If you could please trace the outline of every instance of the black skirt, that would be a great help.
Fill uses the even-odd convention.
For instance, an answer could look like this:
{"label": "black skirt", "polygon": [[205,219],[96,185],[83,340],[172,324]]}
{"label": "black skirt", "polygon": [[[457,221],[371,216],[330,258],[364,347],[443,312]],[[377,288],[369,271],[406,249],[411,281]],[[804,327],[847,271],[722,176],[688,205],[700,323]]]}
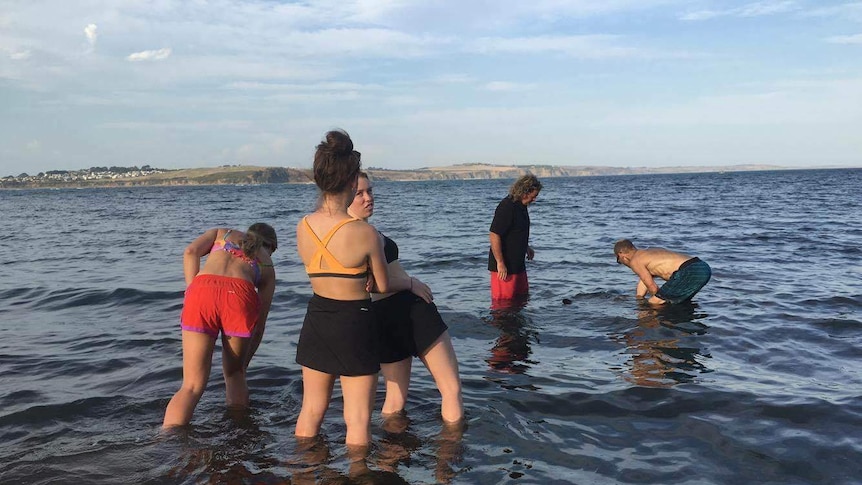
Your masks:
{"label": "black skirt", "polygon": [[309,302],[306,315],[302,327],[297,348],[296,362],[301,365],[328,374],[343,376],[355,376],[375,374],[380,370],[379,361],[377,327],[370,300],[343,301],[325,298],[315,294]]}
{"label": "black skirt", "polygon": [[373,303],[374,312],[378,322],[380,363],[391,363],[400,361],[411,356],[422,356],[430,347],[448,328],[439,313],[434,303],[427,303],[421,298],[409,291],[405,290]]}

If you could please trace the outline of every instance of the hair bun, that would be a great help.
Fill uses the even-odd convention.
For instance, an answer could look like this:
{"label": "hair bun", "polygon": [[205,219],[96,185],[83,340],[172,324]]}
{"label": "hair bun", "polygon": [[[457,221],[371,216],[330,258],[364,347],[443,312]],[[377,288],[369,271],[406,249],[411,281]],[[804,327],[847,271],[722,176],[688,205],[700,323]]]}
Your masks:
{"label": "hair bun", "polygon": [[334,130],[326,133],[325,137],[325,141],[318,145],[318,150],[324,151],[336,156],[341,156],[350,155],[353,151],[353,143],[349,136],[346,132],[339,130]]}

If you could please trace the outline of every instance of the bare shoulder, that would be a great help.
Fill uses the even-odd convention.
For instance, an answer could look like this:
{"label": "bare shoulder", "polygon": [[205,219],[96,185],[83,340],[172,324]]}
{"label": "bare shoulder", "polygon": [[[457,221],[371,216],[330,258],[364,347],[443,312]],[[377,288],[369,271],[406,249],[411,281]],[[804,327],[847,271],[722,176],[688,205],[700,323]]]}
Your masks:
{"label": "bare shoulder", "polygon": [[363,237],[371,237],[378,238],[378,232],[374,226],[365,221],[358,220],[355,222],[348,225],[351,226],[351,231],[354,231],[354,233]]}

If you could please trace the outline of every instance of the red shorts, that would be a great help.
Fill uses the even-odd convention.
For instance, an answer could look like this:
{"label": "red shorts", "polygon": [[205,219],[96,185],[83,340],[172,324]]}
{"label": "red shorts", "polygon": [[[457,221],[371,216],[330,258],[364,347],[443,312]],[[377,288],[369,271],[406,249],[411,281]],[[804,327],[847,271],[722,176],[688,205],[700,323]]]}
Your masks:
{"label": "red shorts", "polygon": [[225,335],[250,338],[259,316],[260,300],[252,282],[242,279],[217,275],[205,274],[196,276],[186,290],[181,319],[181,328],[186,331],[202,333],[217,337],[220,331]]}
{"label": "red shorts", "polygon": [[492,300],[508,299],[512,299],[519,295],[523,295],[529,293],[529,286],[526,272],[515,274],[508,274],[505,280],[499,280],[497,272],[490,272],[491,286],[491,294]]}

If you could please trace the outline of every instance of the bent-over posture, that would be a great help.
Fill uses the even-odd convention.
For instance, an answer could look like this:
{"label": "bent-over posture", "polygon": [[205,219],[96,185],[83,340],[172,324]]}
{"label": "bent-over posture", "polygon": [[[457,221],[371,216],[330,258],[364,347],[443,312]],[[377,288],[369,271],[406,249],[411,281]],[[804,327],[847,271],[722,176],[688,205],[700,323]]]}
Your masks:
{"label": "bent-over posture", "polygon": [[[652,295],[647,302],[654,304],[663,304],[667,302],[675,304],[684,302],[689,300],[704,287],[711,278],[711,269],[708,264],[698,258],[660,248],[637,249],[630,240],[624,239],[616,242],[614,247],[617,263],[628,266],[639,278],[636,290],[636,296],[641,299],[648,294]],[[653,278],[658,277],[667,281],[659,288]]]}
{"label": "bent-over posture", "polygon": [[[263,223],[255,223],[244,232],[223,228],[210,229],[190,243],[184,253],[184,272],[187,285],[181,319],[183,359],[183,380],[181,388],[170,400],[165,413],[163,427],[186,425],[191,420],[193,412],[205,389],[209,377],[216,338],[222,334],[222,362],[228,407],[242,408],[248,406],[248,390],[246,382],[246,369],[261,340],[274,293],[275,277],[271,256],[277,247],[276,233],[272,227]],[[203,256],[208,256],[202,270],[200,264]]]}

